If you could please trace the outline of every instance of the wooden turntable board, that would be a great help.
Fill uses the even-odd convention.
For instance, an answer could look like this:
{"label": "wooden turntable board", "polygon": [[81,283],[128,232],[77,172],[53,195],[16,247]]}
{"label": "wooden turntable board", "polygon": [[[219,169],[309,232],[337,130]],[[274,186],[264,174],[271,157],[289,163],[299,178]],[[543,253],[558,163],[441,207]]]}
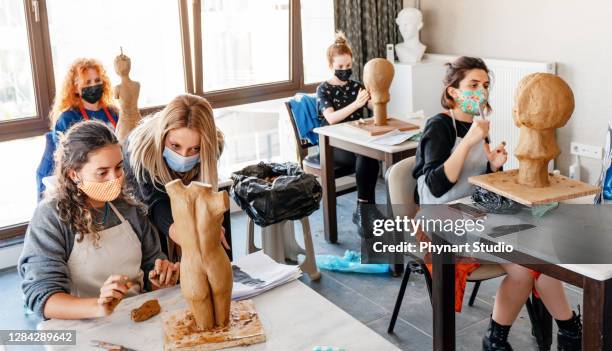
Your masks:
{"label": "wooden turntable board", "polygon": [[401,131],[406,131],[410,130],[419,129],[419,126],[414,124],[403,121],[399,119],[393,118],[387,118],[387,124],[383,126],[376,126],[374,122],[374,118],[369,118],[356,121],[351,121],[347,124],[371,136],[375,136],[384,134],[397,129]]}
{"label": "wooden turntable board", "polygon": [[525,205],[530,206],[562,201],[585,196],[595,194],[600,190],[598,187],[560,175],[549,174],[550,186],[546,187],[536,188],[529,187],[518,183],[518,169],[508,171],[491,173],[482,175],[469,177],[468,180],[470,183]]}

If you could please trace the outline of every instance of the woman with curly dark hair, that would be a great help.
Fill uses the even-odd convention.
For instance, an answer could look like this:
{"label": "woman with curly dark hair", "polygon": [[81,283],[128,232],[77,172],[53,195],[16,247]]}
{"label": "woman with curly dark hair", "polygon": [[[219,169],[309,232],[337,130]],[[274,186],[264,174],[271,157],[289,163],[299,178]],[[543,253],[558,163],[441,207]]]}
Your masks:
{"label": "woman with curly dark hair", "polygon": [[46,318],[73,319],[90,318],[108,315],[122,298],[139,293],[146,289],[157,289],[177,284],[180,264],[171,264],[161,250],[158,238],[140,205],[129,193],[124,183],[123,160],[121,148],[117,139],[109,127],[99,121],[87,121],[75,124],[61,140],[55,156],[55,174],[57,178],[57,185],[39,204],[28,227],[18,269],[23,280],[22,287],[27,306],[37,314]]}

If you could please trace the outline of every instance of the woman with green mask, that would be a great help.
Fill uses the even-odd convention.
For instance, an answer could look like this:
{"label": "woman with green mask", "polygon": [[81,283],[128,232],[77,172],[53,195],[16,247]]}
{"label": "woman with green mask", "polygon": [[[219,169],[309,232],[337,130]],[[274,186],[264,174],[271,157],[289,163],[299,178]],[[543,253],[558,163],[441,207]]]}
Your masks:
{"label": "woman with green mask", "polygon": [[[415,193],[415,201],[420,204],[443,204],[469,196],[476,190],[468,181],[467,177],[499,171],[507,159],[507,153],[503,142],[491,151],[488,138],[490,123],[485,117],[491,110],[488,100],[490,80],[488,68],[480,58],[460,57],[448,64],[441,101],[444,111],[432,117],[428,120],[418,147],[413,175],[417,182]],[[483,340],[483,350],[512,350],[507,338],[511,326],[534,287],[559,327],[557,340],[558,350],[580,350],[581,340],[581,319],[570,308],[560,281],[516,264],[500,264],[506,273],[497,291],[488,330]],[[456,265],[456,283],[455,310],[461,311],[463,294],[468,276],[479,267],[480,263],[462,263]]]}

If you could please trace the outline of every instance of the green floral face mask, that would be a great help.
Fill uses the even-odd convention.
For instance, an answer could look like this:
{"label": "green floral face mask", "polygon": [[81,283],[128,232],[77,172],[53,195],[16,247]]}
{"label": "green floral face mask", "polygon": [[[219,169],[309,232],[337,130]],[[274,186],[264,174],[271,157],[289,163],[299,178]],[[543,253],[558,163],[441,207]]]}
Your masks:
{"label": "green floral face mask", "polygon": [[461,91],[461,94],[455,100],[459,105],[460,109],[464,112],[473,115],[480,115],[480,108],[485,106],[487,103],[487,96],[482,88],[477,90],[469,90]]}

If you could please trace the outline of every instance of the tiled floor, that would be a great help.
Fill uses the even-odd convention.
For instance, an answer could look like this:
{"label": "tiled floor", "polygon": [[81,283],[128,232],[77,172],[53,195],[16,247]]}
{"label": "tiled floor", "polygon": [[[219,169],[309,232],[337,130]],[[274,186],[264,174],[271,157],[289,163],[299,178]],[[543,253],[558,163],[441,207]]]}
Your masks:
{"label": "tiled floor", "polygon": [[[300,278],[303,282],[366,325],[404,350],[432,350],[432,324],[431,309],[423,277],[417,274],[411,276],[394,334],[390,335],[386,332],[401,280],[387,275],[366,275],[329,272],[324,271],[319,281],[311,282],[307,276]],[[482,282],[474,307],[465,306],[456,319],[458,350],[479,350],[482,336],[486,329],[499,279]],[[310,216],[310,222],[317,254],[331,254],[342,255],[346,249],[359,250],[360,242],[351,218],[356,202],[355,192],[338,198],[338,216],[339,244],[332,245],[325,242],[322,225],[321,209]],[[13,269],[0,273],[0,329],[35,328],[37,320],[31,316],[25,315],[23,311],[19,285],[21,280]],[[537,350],[535,339],[531,336],[529,319],[524,308],[510,333],[510,341],[515,350]],[[233,251],[235,256],[245,255],[246,216],[237,212],[232,217]],[[581,291],[572,287],[567,287],[567,295],[574,308],[582,299]],[[384,203],[384,186],[380,183],[377,189],[378,203]],[[300,226],[296,225],[298,242],[301,242]],[[466,296],[472,291],[470,283]],[[24,348],[14,348],[14,350],[24,350]]]}

